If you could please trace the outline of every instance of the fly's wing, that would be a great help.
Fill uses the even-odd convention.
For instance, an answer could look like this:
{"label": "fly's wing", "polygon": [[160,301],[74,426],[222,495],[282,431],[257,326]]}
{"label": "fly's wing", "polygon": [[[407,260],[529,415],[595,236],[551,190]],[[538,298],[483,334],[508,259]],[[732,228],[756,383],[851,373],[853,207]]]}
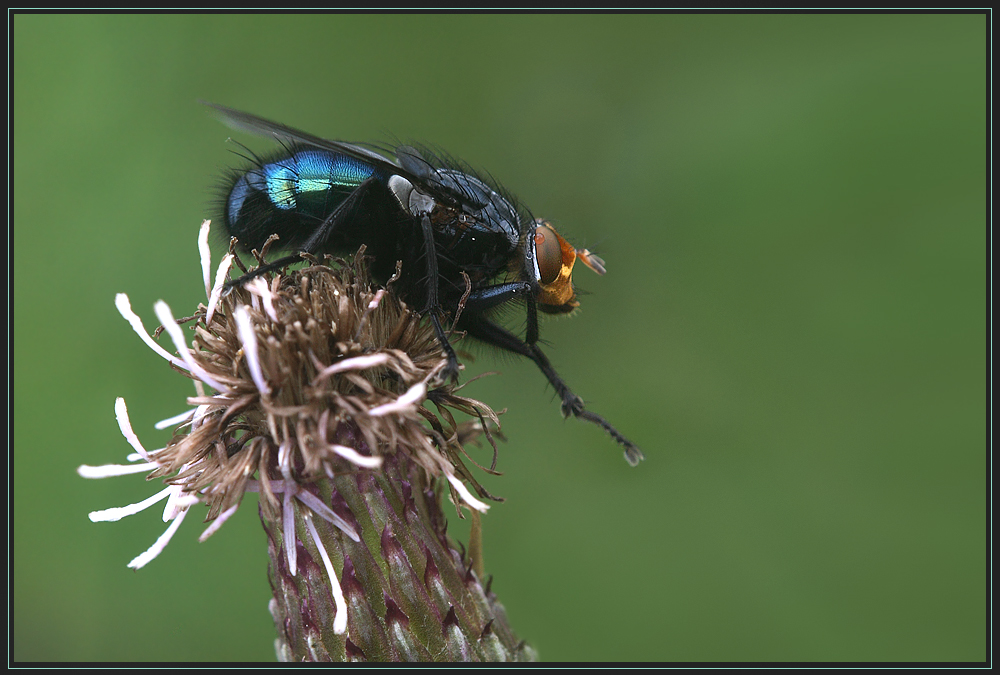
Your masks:
{"label": "fly's wing", "polygon": [[275,139],[281,142],[311,146],[346,155],[378,167],[390,175],[395,174],[401,176],[431,195],[447,203],[455,203],[457,197],[438,180],[435,168],[422,157],[416,149],[406,146],[399,147],[395,151],[399,159],[393,160],[365,146],[353,143],[324,139],[306,132],[244,112],[217,104],[202,102],[217,112],[225,124],[237,130]]}
{"label": "fly's wing", "polygon": [[360,145],[325,139],[316,136],[280,123],[271,121],[255,115],[217,104],[203,102],[203,104],[215,110],[220,116],[223,122],[234,129],[291,143],[308,145],[344,154],[380,167],[391,173],[399,173],[402,169],[399,164],[370,149]]}

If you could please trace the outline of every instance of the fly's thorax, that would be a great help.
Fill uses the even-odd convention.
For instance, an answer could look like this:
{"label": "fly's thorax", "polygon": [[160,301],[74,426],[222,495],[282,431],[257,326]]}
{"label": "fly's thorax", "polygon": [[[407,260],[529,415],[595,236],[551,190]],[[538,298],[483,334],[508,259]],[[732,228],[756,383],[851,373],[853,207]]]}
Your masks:
{"label": "fly's thorax", "polygon": [[470,224],[465,229],[475,231],[488,231],[506,239],[508,251],[512,252],[516,249],[520,238],[521,227],[517,211],[512,203],[478,178],[460,171],[449,169],[440,169],[436,172],[441,187],[456,197],[462,211],[471,218]]}
{"label": "fly's thorax", "polygon": [[[436,247],[441,257],[439,264],[453,266],[481,279],[491,277],[505,269],[512,255],[517,251],[520,234],[518,214],[510,202],[477,178],[456,170],[440,169],[435,171],[424,191],[403,176],[393,175],[388,179],[388,186],[402,210],[414,218],[428,217],[433,227]],[[438,199],[428,193],[432,188],[443,197]]]}

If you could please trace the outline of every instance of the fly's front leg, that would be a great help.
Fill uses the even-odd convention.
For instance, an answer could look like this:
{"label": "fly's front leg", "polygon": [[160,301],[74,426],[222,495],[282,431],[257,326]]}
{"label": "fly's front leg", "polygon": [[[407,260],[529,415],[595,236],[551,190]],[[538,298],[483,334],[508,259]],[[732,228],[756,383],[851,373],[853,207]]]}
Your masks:
{"label": "fly's front leg", "polygon": [[[537,306],[533,295],[528,295],[527,300],[527,321],[525,342],[531,357],[546,376],[561,399],[561,411],[564,417],[575,416],[583,416],[585,408],[582,398],[574,394],[554,370],[544,353],[537,346],[539,335]],[[612,435],[617,434],[616,430]]]}
{"label": "fly's front leg", "polygon": [[[478,324],[491,324],[488,330],[490,336],[483,339],[502,348],[527,356],[535,362],[546,376],[561,400],[561,410],[564,417],[581,416],[584,411],[584,401],[573,393],[555,371],[545,355],[537,346],[539,336],[537,307],[534,295],[534,289],[530,283],[521,281],[494,285],[471,293],[466,302],[466,310],[481,313],[519,296],[524,296],[527,304],[527,317],[526,336],[523,342],[514,335],[484,319],[478,319]],[[482,325],[477,330],[487,331],[487,327]],[[475,336],[477,328],[473,327],[470,332]]]}
{"label": "fly's front leg", "polygon": [[[472,336],[498,347],[527,357],[534,361],[550,383],[561,400],[561,408],[563,415],[567,417],[571,415],[598,425],[610,435],[623,447],[625,459],[634,467],[645,457],[640,449],[622,434],[603,417],[585,408],[583,400],[573,393],[554,369],[546,356],[536,344],[524,341],[502,327],[485,318],[480,314],[468,313],[463,315],[460,323]],[[537,341],[537,315],[534,324],[534,334],[532,335],[532,316],[530,310],[535,308],[533,302],[529,300],[528,334]],[[517,290],[509,285],[505,290],[509,292]],[[482,293],[477,300],[485,300]],[[518,294],[514,292],[508,299]],[[497,299],[496,294],[489,299]],[[483,289],[488,292],[492,289]]]}
{"label": "fly's front leg", "polygon": [[604,418],[598,414],[586,409],[583,400],[572,392],[551,365],[544,353],[535,345],[528,344],[529,355],[535,362],[546,376],[562,400],[561,410],[564,417],[571,415],[594,423],[602,428],[623,447],[625,459],[631,466],[635,466],[645,457],[640,449],[622,434]]}

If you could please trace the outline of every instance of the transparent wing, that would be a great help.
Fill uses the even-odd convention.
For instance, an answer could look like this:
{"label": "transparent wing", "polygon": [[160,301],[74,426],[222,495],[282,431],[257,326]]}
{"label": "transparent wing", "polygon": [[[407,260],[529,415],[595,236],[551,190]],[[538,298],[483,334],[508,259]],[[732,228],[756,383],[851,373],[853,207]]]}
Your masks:
{"label": "transparent wing", "polygon": [[400,175],[421,188],[425,192],[447,203],[457,204],[468,197],[442,183],[435,166],[422,156],[418,149],[408,146],[400,146],[394,149],[378,147],[386,154],[392,152],[397,158],[391,158],[365,145],[325,139],[301,130],[248,113],[221,105],[202,101],[203,104],[213,109],[227,126],[237,130],[273,139],[286,144],[306,145],[343,154],[374,165],[389,174]]}
{"label": "transparent wing", "polygon": [[405,172],[398,162],[362,145],[320,138],[307,132],[251,114],[220,105],[203,101],[202,103],[216,111],[224,123],[234,129],[294,144],[303,144],[344,154],[380,167],[391,173]]}

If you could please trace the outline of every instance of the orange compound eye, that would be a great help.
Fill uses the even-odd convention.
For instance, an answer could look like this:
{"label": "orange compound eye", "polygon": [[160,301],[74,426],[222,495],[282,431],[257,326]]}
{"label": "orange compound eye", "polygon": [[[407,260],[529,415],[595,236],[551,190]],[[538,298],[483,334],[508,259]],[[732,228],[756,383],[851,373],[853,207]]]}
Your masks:
{"label": "orange compound eye", "polygon": [[553,282],[561,272],[563,264],[563,257],[561,245],[555,231],[546,225],[540,224],[537,228],[534,236],[536,252],[536,258],[540,275],[540,283],[547,284]]}

